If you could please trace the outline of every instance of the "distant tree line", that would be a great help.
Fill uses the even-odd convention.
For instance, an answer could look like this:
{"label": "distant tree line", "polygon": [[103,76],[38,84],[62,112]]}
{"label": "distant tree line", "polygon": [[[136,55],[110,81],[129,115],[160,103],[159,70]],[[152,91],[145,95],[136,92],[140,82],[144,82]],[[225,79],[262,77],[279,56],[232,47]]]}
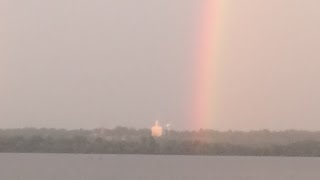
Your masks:
{"label": "distant tree line", "polygon": [[0,130],[0,152],[27,153],[73,153],[96,154],[150,154],[183,155],[219,155],[230,156],[234,155],[249,156],[305,156],[320,157],[320,132],[314,132],[290,130],[286,131],[277,131],[279,132],[265,130],[245,132],[235,131],[229,131],[223,132],[212,130],[186,131],[174,131],[166,132],[164,136],[159,138],[155,138],[150,135],[150,130],[146,129],[132,129],[124,127],[118,127],[114,129],[78,130],[44,129],[38,129],[32,128]]}

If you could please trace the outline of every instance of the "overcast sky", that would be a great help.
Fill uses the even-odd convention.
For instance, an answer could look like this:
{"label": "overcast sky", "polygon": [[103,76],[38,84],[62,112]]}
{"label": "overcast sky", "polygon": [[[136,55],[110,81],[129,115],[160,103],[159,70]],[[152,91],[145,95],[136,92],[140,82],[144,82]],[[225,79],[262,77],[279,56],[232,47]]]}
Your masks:
{"label": "overcast sky", "polygon": [[[196,35],[201,1],[197,0],[89,0],[27,0],[0,0],[0,128],[28,127],[87,128],[125,126],[141,128],[150,127],[155,120],[165,123],[169,122],[177,129],[192,129],[187,110],[190,106],[193,86],[192,77]],[[320,130],[320,70],[320,10],[320,0],[222,0],[226,2],[223,14],[224,20],[220,39],[215,81],[215,115],[212,128],[221,130],[234,129],[240,130],[263,129],[301,129]]]}

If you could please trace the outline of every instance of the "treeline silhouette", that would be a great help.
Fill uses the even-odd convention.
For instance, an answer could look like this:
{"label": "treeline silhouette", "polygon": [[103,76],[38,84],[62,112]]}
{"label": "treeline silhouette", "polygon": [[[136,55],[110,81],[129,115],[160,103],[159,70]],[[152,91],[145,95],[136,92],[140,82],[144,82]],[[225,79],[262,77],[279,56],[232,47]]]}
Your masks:
{"label": "treeline silhouette", "polygon": [[166,131],[162,137],[158,138],[151,137],[149,129],[134,129],[123,127],[118,127],[114,129],[78,130],[48,129],[38,129],[32,128],[0,130],[0,152],[23,153],[58,153],[111,154],[146,154],[189,155],[223,155],[227,156],[231,155],[248,156],[303,156],[316,157],[320,156],[320,132],[299,131],[295,130],[279,131],[273,131],[263,130],[246,132],[234,131],[227,131],[223,132],[212,130],[186,131]]}

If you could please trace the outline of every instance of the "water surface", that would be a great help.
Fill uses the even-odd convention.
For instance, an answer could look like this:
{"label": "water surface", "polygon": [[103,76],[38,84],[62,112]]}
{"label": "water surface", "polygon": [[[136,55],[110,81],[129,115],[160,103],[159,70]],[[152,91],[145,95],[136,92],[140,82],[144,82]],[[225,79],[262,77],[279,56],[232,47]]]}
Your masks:
{"label": "water surface", "polygon": [[131,155],[81,155],[59,154],[0,154],[0,179],[3,180],[144,180],[240,180],[320,180],[320,158],[295,158],[273,157],[225,157],[203,156],[175,156]]}

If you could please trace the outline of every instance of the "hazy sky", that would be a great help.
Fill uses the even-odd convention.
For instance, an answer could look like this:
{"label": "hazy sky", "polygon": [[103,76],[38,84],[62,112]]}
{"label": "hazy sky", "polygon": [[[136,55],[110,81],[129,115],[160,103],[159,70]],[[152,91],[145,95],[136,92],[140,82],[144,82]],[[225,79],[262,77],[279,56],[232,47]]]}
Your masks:
{"label": "hazy sky", "polygon": [[[197,0],[104,0],[49,0],[45,1],[41,0],[0,0],[0,128],[31,127],[78,128],[113,127],[119,125],[134,127],[149,127],[157,118],[161,122],[171,122],[176,129],[191,128],[191,120],[187,112],[191,102],[192,78],[196,35],[201,1]],[[227,2],[223,10],[223,32],[220,38],[215,81],[215,108],[214,126],[204,128],[249,130],[250,129],[305,129],[320,130],[320,84],[320,50],[320,0],[222,0]]]}

